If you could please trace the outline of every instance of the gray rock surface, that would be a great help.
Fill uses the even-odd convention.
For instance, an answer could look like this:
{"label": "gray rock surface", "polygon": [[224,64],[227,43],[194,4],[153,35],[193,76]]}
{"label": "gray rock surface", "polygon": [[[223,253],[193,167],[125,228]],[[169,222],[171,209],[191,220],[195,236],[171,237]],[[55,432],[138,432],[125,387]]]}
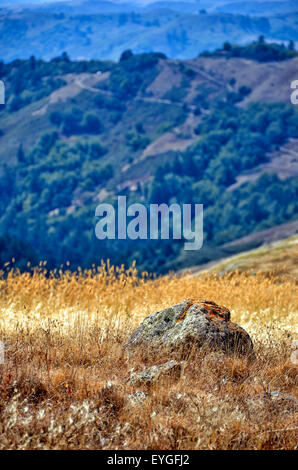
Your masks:
{"label": "gray rock surface", "polygon": [[137,390],[136,392],[127,396],[127,399],[130,405],[139,406],[141,406],[147,398],[147,396],[143,391]]}
{"label": "gray rock surface", "polygon": [[218,348],[225,352],[230,352],[238,354],[245,354],[252,353],[253,349],[253,344],[249,335],[244,329],[230,321],[230,312],[226,307],[222,307],[211,301],[192,299],[186,299],[180,303],[147,316],[141,324],[132,334],[125,344],[123,348],[130,349],[141,345],[148,348],[162,348],[173,351],[181,351],[183,356],[194,345],[199,348],[203,346],[214,349]]}
{"label": "gray rock surface", "polygon": [[160,365],[155,365],[140,372],[130,374],[128,381],[130,385],[151,384],[154,382],[159,381],[166,377],[171,377],[176,379],[180,376],[183,364],[183,361],[179,362],[172,360]]}

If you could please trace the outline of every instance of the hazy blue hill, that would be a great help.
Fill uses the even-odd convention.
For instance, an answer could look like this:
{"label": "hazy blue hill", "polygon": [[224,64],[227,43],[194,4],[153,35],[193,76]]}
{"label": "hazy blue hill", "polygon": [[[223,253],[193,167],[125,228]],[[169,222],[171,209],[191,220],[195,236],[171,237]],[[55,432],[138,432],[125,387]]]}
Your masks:
{"label": "hazy blue hill", "polygon": [[211,2],[208,0],[160,0],[147,2],[137,1],[97,0],[33,0],[0,0],[0,8],[3,7],[19,6],[25,8],[41,8],[48,11],[76,14],[82,13],[89,14],[109,12],[128,11],[148,11],[166,9],[186,13],[197,13],[206,11],[209,12],[220,12],[236,14],[261,15],[269,15],[297,11],[298,8],[296,0],[253,0],[241,2],[238,0],[215,0]]}
{"label": "hazy blue hill", "polygon": [[297,12],[298,10],[298,5],[297,1],[293,0],[289,1],[272,1],[244,1],[242,2],[236,1],[229,3],[227,2],[222,5],[216,6],[214,7],[214,11],[230,13],[235,14],[260,15],[269,15],[282,13]]}
{"label": "hazy blue hill", "polygon": [[206,2],[195,2],[179,1],[175,2],[171,1],[157,1],[145,6],[144,9],[148,11],[163,9],[172,9],[170,10],[186,13],[198,13],[200,9],[203,9],[203,7],[207,7],[208,3]]}
{"label": "hazy blue hill", "polygon": [[89,9],[83,9],[84,14],[68,14],[60,12],[52,13],[50,8],[37,10],[33,9],[14,12],[3,10],[0,16],[0,56],[5,62],[21,58],[28,58],[32,55],[47,59],[59,55],[66,50],[72,59],[87,58],[118,60],[123,49],[131,49],[137,53],[155,51],[160,51],[172,58],[193,58],[204,50],[218,48],[223,42],[244,43],[262,34],[268,37],[286,41],[291,39],[297,42],[298,36],[297,27],[298,13],[268,17],[253,17],[223,13],[197,14],[184,13],[166,9],[141,12],[116,12],[97,14],[85,14]]}
{"label": "hazy blue hill", "polygon": [[124,2],[119,3],[107,0],[72,0],[68,2],[59,2],[50,4],[46,3],[41,3],[39,8],[50,13],[63,13],[71,15],[77,15],[84,14],[89,15],[106,13],[121,12],[131,11],[140,9],[137,6],[130,2]]}

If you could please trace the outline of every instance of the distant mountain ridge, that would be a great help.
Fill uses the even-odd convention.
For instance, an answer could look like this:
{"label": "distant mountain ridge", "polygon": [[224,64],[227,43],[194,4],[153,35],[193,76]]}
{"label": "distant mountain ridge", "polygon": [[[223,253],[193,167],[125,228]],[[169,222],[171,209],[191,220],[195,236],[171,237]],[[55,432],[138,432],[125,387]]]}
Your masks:
{"label": "distant mountain ridge", "polygon": [[[32,55],[48,60],[66,51],[73,60],[86,59],[118,60],[123,50],[131,49],[136,53],[159,51],[171,58],[188,59],[195,57],[204,50],[212,50],[219,47],[226,41],[244,44],[262,35],[273,40],[298,42],[298,32],[297,28],[298,14],[297,2],[273,2],[276,8],[265,8],[267,2],[253,2],[242,4],[235,2],[226,5],[222,2],[215,2],[212,8],[208,8],[205,2],[158,2],[142,6],[128,2],[120,3],[106,1],[79,0],[72,2],[66,2],[33,4],[11,8],[0,9],[0,58],[6,62],[20,58],[28,58]],[[258,6],[257,16],[251,15],[253,4]]]}
{"label": "distant mountain ridge", "polygon": [[76,12],[76,8],[81,7],[87,15],[93,12],[101,13],[104,10],[108,11],[122,10],[124,13],[127,7],[129,11],[144,10],[168,9],[181,12],[197,13],[204,10],[207,12],[220,12],[237,14],[264,15],[280,13],[287,13],[298,9],[296,0],[253,0],[241,2],[238,0],[215,0],[211,2],[208,0],[150,0],[146,1],[134,0],[57,0],[0,0],[0,8],[11,7],[36,8],[38,7],[45,8],[54,8],[61,11],[67,7],[68,11]]}

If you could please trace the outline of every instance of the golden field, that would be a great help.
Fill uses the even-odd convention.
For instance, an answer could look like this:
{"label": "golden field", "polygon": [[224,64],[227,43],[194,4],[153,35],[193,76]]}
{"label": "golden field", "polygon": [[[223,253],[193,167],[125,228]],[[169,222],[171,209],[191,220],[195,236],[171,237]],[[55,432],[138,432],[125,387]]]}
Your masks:
{"label": "golden field", "polygon": [[[232,272],[219,277],[215,274],[151,277],[144,273],[139,276],[134,265],[128,271],[102,264],[99,268],[74,273],[66,271],[48,273],[43,265],[29,273],[21,273],[11,270],[0,278],[0,339],[5,345],[4,363],[0,365],[0,449],[294,449],[298,447],[297,398],[297,366],[293,360],[292,340],[297,339],[297,282],[294,277],[277,277],[273,275]],[[127,382],[130,372],[144,369],[153,364],[166,362],[167,357],[147,357],[140,348],[135,354],[127,354],[122,349],[122,345],[132,331],[148,314],[189,297],[212,300],[231,309],[232,320],[246,329],[254,342],[256,357],[255,361],[214,352],[192,351],[179,380],[169,380],[149,386],[131,386]]]}

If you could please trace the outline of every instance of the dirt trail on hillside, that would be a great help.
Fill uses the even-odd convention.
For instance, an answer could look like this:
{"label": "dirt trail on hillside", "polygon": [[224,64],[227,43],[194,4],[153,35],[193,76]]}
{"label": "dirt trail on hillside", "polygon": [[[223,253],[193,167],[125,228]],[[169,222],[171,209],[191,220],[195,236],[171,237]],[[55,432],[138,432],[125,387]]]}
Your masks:
{"label": "dirt trail on hillside", "polygon": [[[195,108],[194,101],[197,93],[207,85],[214,88],[209,97],[210,101],[222,91],[236,91],[239,87],[244,85],[252,88],[252,93],[245,98],[238,107],[245,107],[254,101],[290,101],[290,81],[296,77],[298,68],[298,58],[287,62],[286,68],[284,62],[266,63],[260,63],[245,59],[235,59],[198,57],[184,62],[195,71],[195,77],[191,80],[191,84],[186,97],[180,101],[172,101],[164,97],[173,87],[181,85],[182,75],[177,61],[163,61],[159,65],[159,73],[145,91],[152,96],[136,96],[134,100],[162,105],[181,107],[187,105],[188,115],[184,123],[166,132],[148,145],[135,163],[139,163],[148,157],[162,154],[172,151],[185,151],[197,138],[195,130],[204,116],[209,113],[203,108],[198,116],[194,114]],[[111,97],[115,96],[114,92],[97,87],[99,83],[108,80],[111,72],[106,72],[99,75],[90,73],[74,74],[68,74],[62,77],[68,84],[50,94],[47,103],[31,114],[38,116],[44,115],[50,105],[64,102],[85,90],[91,93],[101,94]],[[270,161],[251,171],[238,176],[236,183],[228,189],[232,190],[246,181],[254,181],[265,171],[276,173],[283,179],[298,174],[298,168],[297,141],[288,144],[274,154],[269,155]],[[235,85],[231,86],[231,78],[235,79]],[[285,86],[288,82],[289,86]]]}
{"label": "dirt trail on hillside", "polygon": [[[110,72],[106,72],[100,75],[87,73],[77,74],[68,74],[61,77],[67,84],[58,89],[51,93],[46,104],[45,104],[39,109],[33,112],[32,115],[44,115],[47,111],[49,106],[54,104],[66,102],[69,99],[77,95],[83,91],[81,90],[87,90],[91,92],[98,93],[101,91],[93,86],[97,84],[108,79]],[[88,84],[85,82],[88,81]]]}
{"label": "dirt trail on hillside", "polygon": [[[49,106],[60,102],[61,103],[79,94],[82,90],[86,90],[92,93],[103,94],[110,97],[116,96],[114,92],[94,87],[101,82],[105,81],[109,78],[110,72],[106,72],[100,75],[87,73],[77,74],[68,74],[62,77],[60,77],[68,83],[66,85],[51,93],[46,104],[45,104],[39,109],[34,111],[31,115],[44,115],[47,111]],[[166,99],[151,97],[136,96],[135,99],[150,103],[163,104],[182,107],[184,103],[174,102]]]}
{"label": "dirt trail on hillside", "polygon": [[[106,81],[109,77],[110,71],[99,75],[87,73],[77,74],[68,74],[62,77],[68,84],[55,91],[49,97],[48,102],[39,109],[33,112],[32,115],[37,116],[44,115],[47,111],[49,106],[54,104],[66,102],[69,99],[79,94],[82,90],[86,90],[92,93],[103,94],[110,97],[116,96],[114,92],[94,87],[101,82]],[[169,150],[178,150],[183,151],[195,140],[194,130],[200,121],[202,117],[195,117],[191,112],[183,125],[178,126],[171,131],[164,134],[146,148],[141,156],[141,160],[152,154],[167,152]],[[136,96],[135,100],[141,101],[147,103],[163,104],[170,106],[175,106],[182,108],[185,103],[179,102],[174,102],[168,99],[162,98],[159,96]],[[195,106],[189,105],[190,112]]]}
{"label": "dirt trail on hillside", "polygon": [[[284,61],[263,63],[243,58],[232,58],[228,59],[223,57],[200,57],[186,62],[203,75],[207,74],[206,77],[219,85],[228,87],[231,90],[236,91],[239,87],[244,86],[250,87],[252,91],[239,105],[239,107],[245,107],[254,102],[282,102],[290,104],[291,89],[290,85],[293,80],[297,79],[298,63],[298,57],[293,59]],[[235,78],[235,86],[231,87],[230,80]]]}

